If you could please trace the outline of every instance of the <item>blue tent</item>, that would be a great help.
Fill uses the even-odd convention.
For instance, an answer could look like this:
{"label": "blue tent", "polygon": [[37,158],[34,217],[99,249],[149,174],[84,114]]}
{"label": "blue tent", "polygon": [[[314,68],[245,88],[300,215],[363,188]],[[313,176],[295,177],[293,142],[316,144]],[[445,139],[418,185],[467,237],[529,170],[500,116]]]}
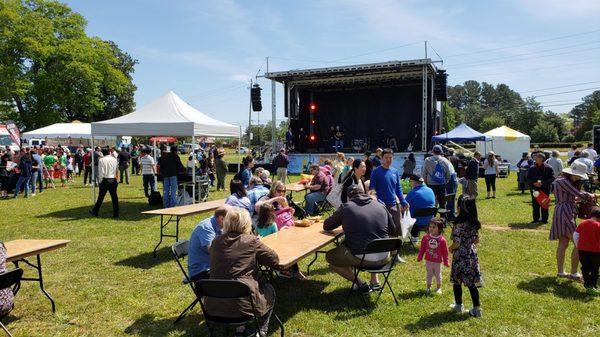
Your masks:
{"label": "blue tent", "polygon": [[463,123],[458,126],[452,130],[446,133],[438,135],[432,137],[432,142],[441,142],[452,141],[456,142],[473,141],[490,141],[492,138],[471,128],[464,123]]}

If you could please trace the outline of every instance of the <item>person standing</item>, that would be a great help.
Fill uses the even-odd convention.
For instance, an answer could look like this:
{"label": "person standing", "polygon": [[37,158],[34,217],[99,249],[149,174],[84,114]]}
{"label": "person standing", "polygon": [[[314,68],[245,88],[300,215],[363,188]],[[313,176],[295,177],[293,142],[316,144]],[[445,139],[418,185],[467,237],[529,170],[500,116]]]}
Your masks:
{"label": "person standing", "polygon": [[45,181],[45,187],[48,188],[48,186],[51,182],[53,188],[55,187],[54,184],[54,168],[57,161],[56,157],[51,149],[47,149],[47,152],[43,159],[43,163],[45,168],[46,169],[44,173]]}
{"label": "person standing", "polygon": [[287,171],[289,163],[289,159],[286,153],[285,149],[282,148],[279,152],[277,156],[273,159],[272,164],[276,169],[277,175],[277,180],[281,181],[285,183],[287,178]]}
{"label": "person standing", "polygon": [[93,154],[93,169],[92,173],[93,183],[96,187],[98,185],[100,181],[98,178],[98,171],[99,159],[103,157],[103,152],[99,149],[101,148],[97,146]]}
{"label": "person standing", "polygon": [[31,157],[29,152],[21,149],[21,155],[19,161],[18,167],[19,171],[19,175],[14,192],[13,198],[17,198],[21,187],[24,186],[24,197],[27,198],[29,194],[30,186],[30,182],[32,171],[32,162]]}
{"label": "person standing", "polygon": [[[84,181],[83,179],[84,186],[91,185],[92,183],[92,165],[91,161],[92,159],[92,151],[93,151],[90,147],[86,152],[83,157],[84,175]],[[88,182],[89,179],[89,184]]]}
{"label": "person standing", "polygon": [[518,173],[517,178],[518,182],[518,186],[521,191],[521,194],[524,194],[526,189],[528,189],[527,180],[527,172],[530,167],[534,165],[534,163],[531,159],[528,152],[523,152],[522,157],[517,164]]}
{"label": "person standing", "polygon": [[294,137],[292,132],[291,127],[288,127],[285,137],[286,143],[286,147],[288,151],[288,152],[293,150],[293,141]]}
{"label": "person standing", "polygon": [[374,168],[374,166],[373,162],[371,158],[371,153],[370,151],[366,151],[364,154],[364,162],[366,167],[365,176],[369,178]]}
{"label": "person standing", "polygon": [[168,208],[176,206],[176,201],[178,186],[178,174],[181,172],[185,172],[185,168],[182,163],[177,151],[177,146],[173,145],[170,152],[164,151],[158,161],[160,172],[163,178],[163,204],[165,208]]}
{"label": "person standing", "polygon": [[32,191],[32,196],[35,196],[36,192],[36,184],[39,184],[39,193],[43,192],[43,180],[42,182],[43,161],[41,156],[38,152],[38,149],[34,148],[31,152],[32,156],[32,177],[30,182]]}
{"label": "person standing", "polygon": [[384,204],[392,216],[396,229],[394,235],[397,236],[401,233],[401,213],[408,209],[408,203],[405,199],[403,194],[401,182],[401,175],[398,170],[391,166],[393,161],[393,153],[391,149],[386,149],[382,151],[382,161],[381,165],[374,169],[370,178],[370,191],[375,192],[378,200]]}
{"label": "person standing", "polygon": [[117,159],[112,156],[107,148],[102,149],[103,157],[99,160],[98,167],[99,191],[98,198],[93,208],[90,212],[93,216],[98,216],[101,205],[107,192],[110,193],[113,210],[113,218],[118,218],[119,214],[119,208],[117,191],[119,174],[118,163]]}
{"label": "person standing", "polygon": [[565,255],[570,241],[573,241],[573,234],[576,230],[575,215],[576,199],[588,200],[592,198],[591,194],[580,191],[581,185],[581,180],[588,178],[584,163],[574,162],[570,167],[563,170],[560,177],[552,183],[553,190],[555,197],[555,209],[549,237],[550,240],[558,240],[558,244],[556,252],[557,266],[557,277],[564,277],[578,280],[582,277],[577,273],[579,258],[578,250],[574,246],[571,256],[571,266],[570,275],[564,272]]}
{"label": "person standing", "polygon": [[[494,151],[489,151],[483,165],[484,169],[484,173],[486,185],[486,189],[487,195],[485,199],[496,198],[496,179],[499,173],[499,167],[498,162],[495,157]],[[492,193],[490,196],[490,192]]]}
{"label": "person standing", "polygon": [[[534,192],[542,192],[549,196],[550,194],[552,182],[554,181],[554,174],[552,168],[548,165],[544,163],[545,157],[541,152],[535,155],[534,159],[535,161],[533,166],[528,169],[527,176],[527,180],[530,187],[531,198],[532,202],[533,218],[532,224],[541,223],[545,224],[548,222],[549,214],[548,209],[541,206],[534,196]],[[540,211],[541,213],[541,219],[540,216]]]}
{"label": "person standing", "polygon": [[416,167],[416,162],[415,158],[414,153],[411,152],[406,159],[403,164],[403,173],[401,177],[401,179],[405,179],[409,177],[413,174]]}
{"label": "person standing", "polygon": [[468,162],[465,175],[466,184],[463,188],[463,194],[470,196],[475,200],[478,195],[478,187],[479,165],[479,161],[481,158],[481,154],[477,151],[475,151],[471,160]]}
{"label": "person standing", "polygon": [[119,152],[117,157],[119,165],[120,176],[120,180],[119,183],[123,183],[123,178],[125,178],[126,185],[127,184],[129,184],[129,162],[131,158],[130,154],[127,151],[125,147],[121,147],[121,151]]}
{"label": "person standing", "polygon": [[215,167],[217,179],[217,191],[224,190],[225,190],[225,180],[228,170],[228,166],[224,159],[224,151],[220,150],[218,150],[215,162]]}
{"label": "person standing", "polygon": [[600,207],[594,206],[591,212],[591,218],[580,223],[573,235],[573,240],[578,250],[579,258],[585,288],[589,295],[599,295],[598,286],[598,280],[600,264]]}
{"label": "person standing", "polygon": [[446,185],[449,181],[451,177],[451,172],[450,168],[451,164],[447,159],[442,156],[443,150],[440,145],[434,145],[432,151],[433,155],[425,159],[423,166],[421,175],[425,181],[425,182],[435,193],[439,208],[445,208]]}
{"label": "person standing", "polygon": [[84,153],[83,148],[79,146],[76,151],[74,157],[75,169],[77,176],[81,176],[81,174],[83,170],[83,157]]}
{"label": "person standing", "polygon": [[[156,191],[155,181],[156,169],[156,163],[154,159],[151,155],[151,149],[144,149],[141,153],[141,157],[139,158],[139,162],[141,165],[141,171],[142,175],[144,192],[146,197],[149,197],[151,193]],[[148,187],[150,187],[150,191],[148,191]]]}
{"label": "person standing", "polygon": [[372,160],[373,164],[373,168],[376,168],[380,166],[381,165],[382,155],[383,150],[381,148],[377,148],[376,151],[376,153]]}
{"label": "person standing", "polygon": [[559,157],[559,153],[557,150],[553,150],[551,156],[552,157],[545,161],[553,170],[555,178],[559,176],[563,169],[563,163],[561,159]]}
{"label": "person standing", "polygon": [[242,170],[239,175],[239,179],[243,184],[246,189],[252,176],[252,169],[254,166],[254,159],[252,156],[248,155],[248,156],[244,157],[242,161],[243,166]]}
{"label": "person standing", "polygon": [[140,159],[141,152],[138,146],[134,146],[130,154],[131,156],[131,174],[134,175],[139,175],[140,173],[140,163],[139,159]]}

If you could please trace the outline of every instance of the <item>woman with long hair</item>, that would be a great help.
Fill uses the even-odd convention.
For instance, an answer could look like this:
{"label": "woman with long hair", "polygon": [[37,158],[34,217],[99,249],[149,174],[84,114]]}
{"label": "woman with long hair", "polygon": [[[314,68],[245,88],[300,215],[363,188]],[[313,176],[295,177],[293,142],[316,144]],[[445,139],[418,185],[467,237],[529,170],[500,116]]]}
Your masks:
{"label": "woman with long hair", "polygon": [[[485,178],[487,194],[486,199],[492,198],[496,198],[496,179],[499,173],[499,169],[498,162],[495,156],[494,152],[490,151],[487,156],[484,162]],[[490,192],[492,193],[490,197]]]}
{"label": "woman with long hair", "polygon": [[579,258],[578,251],[574,245],[571,255],[571,265],[570,274],[564,273],[564,266],[566,251],[576,229],[575,218],[575,209],[577,200],[587,200],[594,196],[581,190],[582,179],[588,179],[586,164],[576,161],[570,167],[563,170],[561,174],[552,184],[555,197],[555,209],[549,237],[550,240],[558,240],[558,244],[556,252],[557,266],[557,277],[564,277],[578,280],[582,277],[577,271]]}
{"label": "woman with long hair", "polygon": [[343,182],[343,188],[341,194],[341,199],[342,203],[348,202],[347,192],[347,188],[352,185],[357,185],[362,192],[363,193],[367,193],[368,189],[365,183],[366,163],[360,159],[355,159],[352,165],[352,168],[349,172],[348,176]]}
{"label": "woman with long hair", "polygon": [[401,177],[401,179],[405,179],[409,177],[413,174],[416,166],[416,162],[415,158],[414,153],[411,152],[406,159],[403,164],[403,173]]}
{"label": "woman with long hair", "polygon": [[226,199],[225,204],[230,205],[235,207],[239,207],[248,210],[250,213],[251,207],[251,203],[247,195],[246,189],[245,189],[244,185],[241,180],[233,179],[230,183],[230,189],[231,195]]}

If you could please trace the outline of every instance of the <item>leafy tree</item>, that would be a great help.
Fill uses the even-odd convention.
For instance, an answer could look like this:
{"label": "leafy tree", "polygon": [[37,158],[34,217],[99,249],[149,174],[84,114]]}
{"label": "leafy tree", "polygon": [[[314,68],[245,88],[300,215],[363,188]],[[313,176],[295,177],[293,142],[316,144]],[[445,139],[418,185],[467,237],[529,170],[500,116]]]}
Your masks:
{"label": "leafy tree", "polygon": [[115,117],[133,111],[133,93],[136,88],[132,83],[131,75],[137,62],[120,50],[116,44],[102,40],[96,37],[88,37],[85,32],[86,20],[80,15],[74,12],[66,5],[55,1],[33,0],[2,0],[0,4],[0,103],[0,116],[12,118],[19,123],[29,129],[43,126],[53,123],[77,119],[85,122]]}
{"label": "leafy tree", "polygon": [[532,142],[558,142],[559,138],[558,137],[558,133],[556,127],[547,121],[541,120],[535,126],[531,132],[531,138]]}
{"label": "leafy tree", "polygon": [[444,110],[442,118],[443,118],[442,123],[443,128],[447,130],[455,129],[458,110],[457,109],[452,107],[446,102],[444,102]]}
{"label": "leafy tree", "polygon": [[543,115],[543,111],[539,102],[537,102],[533,97],[528,97],[523,108],[518,110],[514,111],[512,121],[508,126],[526,133],[534,128]]}
{"label": "leafy tree", "polygon": [[592,129],[593,125],[600,125],[600,89],[583,98],[583,103],[576,106],[569,112],[569,116],[573,119],[573,126],[575,129],[575,138],[579,140],[584,140],[584,134]]}
{"label": "leafy tree", "polygon": [[542,114],[540,120],[550,123],[552,125],[556,128],[559,139],[565,138],[563,137],[567,135],[567,129],[566,127],[564,118],[560,115],[550,111],[547,111]]}
{"label": "leafy tree", "polygon": [[486,132],[493,129],[504,125],[505,123],[504,119],[498,116],[490,116],[483,118],[482,122],[480,126],[480,131],[482,132]]}

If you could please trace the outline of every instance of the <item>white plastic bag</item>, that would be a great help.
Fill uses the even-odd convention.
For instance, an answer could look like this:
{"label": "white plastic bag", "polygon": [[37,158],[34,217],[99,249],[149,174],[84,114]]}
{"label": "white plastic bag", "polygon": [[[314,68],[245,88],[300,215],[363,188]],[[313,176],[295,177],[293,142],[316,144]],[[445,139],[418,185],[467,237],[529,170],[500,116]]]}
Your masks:
{"label": "white plastic bag", "polygon": [[401,233],[402,239],[407,239],[410,232],[416,221],[416,219],[412,218],[409,210],[408,210],[402,215],[401,222]]}

